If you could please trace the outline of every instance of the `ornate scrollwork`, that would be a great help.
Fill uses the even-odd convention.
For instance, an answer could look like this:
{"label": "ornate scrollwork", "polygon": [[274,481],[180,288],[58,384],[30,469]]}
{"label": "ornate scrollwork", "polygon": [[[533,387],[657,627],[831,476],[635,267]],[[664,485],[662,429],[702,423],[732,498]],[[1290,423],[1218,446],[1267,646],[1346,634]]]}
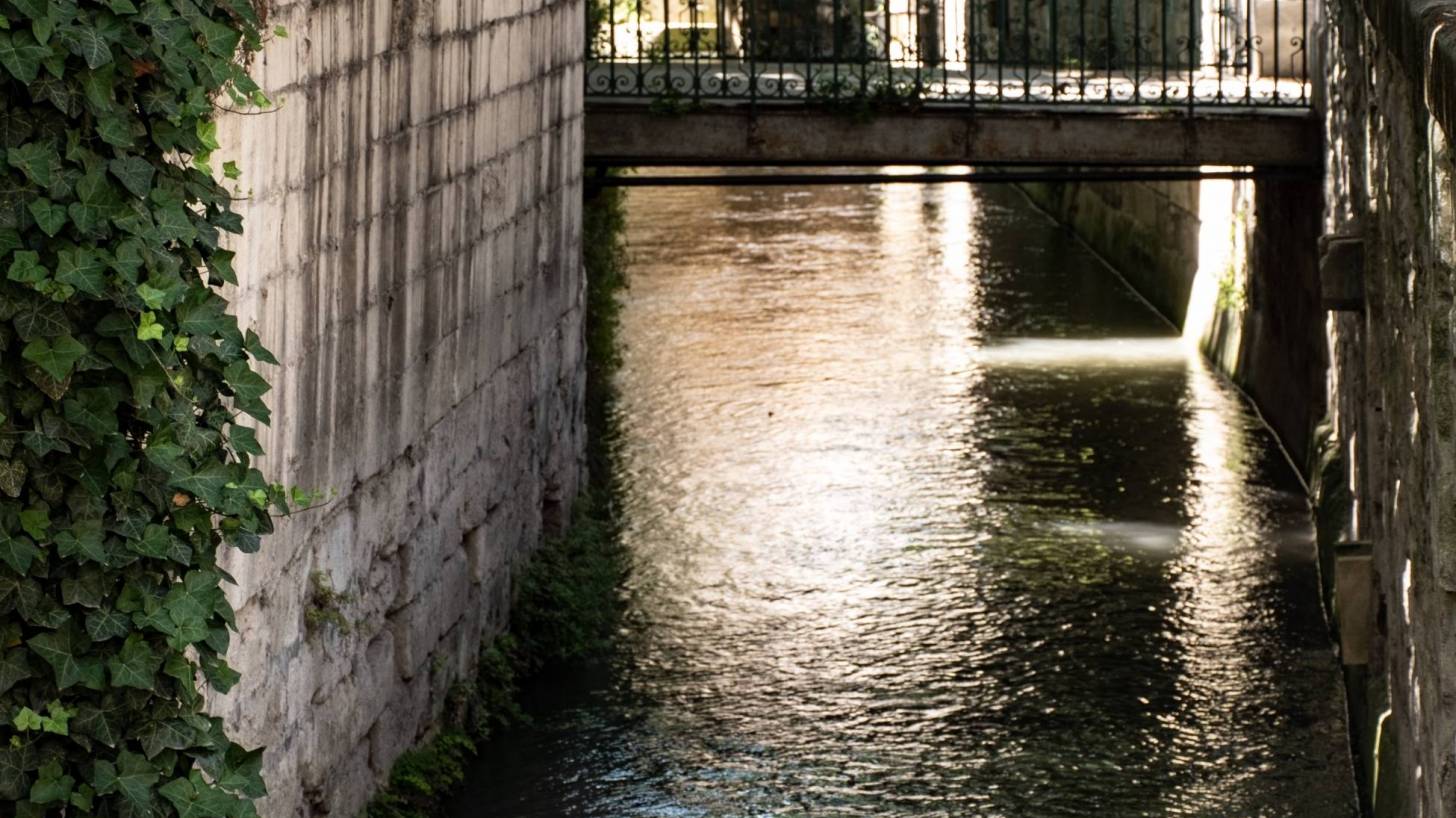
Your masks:
{"label": "ornate scrollwork", "polygon": [[[854,30],[818,36],[811,28],[818,18],[747,20],[731,44],[719,41],[720,23],[705,23],[704,0],[686,0],[684,18],[670,28],[648,21],[607,23],[587,41],[586,94],[597,97],[668,98],[698,101],[768,97],[830,103],[895,100],[913,102],[1048,106],[1066,103],[1104,103],[1121,106],[1308,106],[1310,88],[1304,76],[1308,45],[1307,33],[1281,25],[1278,33],[1256,34],[1249,19],[1227,11],[1192,20],[1169,9],[1116,20],[1099,3],[1061,8],[1060,21],[1027,19],[1019,4],[997,5],[977,0],[955,16],[939,5],[943,18],[900,12],[859,20]],[[1267,42],[1276,46],[1279,71],[1264,50]]]}

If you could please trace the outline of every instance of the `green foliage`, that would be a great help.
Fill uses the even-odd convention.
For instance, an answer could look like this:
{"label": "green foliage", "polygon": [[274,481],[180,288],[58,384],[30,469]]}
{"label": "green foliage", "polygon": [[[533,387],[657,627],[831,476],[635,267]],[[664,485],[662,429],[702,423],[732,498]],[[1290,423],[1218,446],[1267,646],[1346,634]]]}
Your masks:
{"label": "green foliage", "polygon": [[619,297],[626,288],[625,193],[624,188],[598,188],[583,207],[583,235],[582,250],[587,289],[586,320],[587,366],[586,411],[589,436],[588,453],[589,472],[596,484],[609,483],[612,465],[608,456],[612,443],[612,425],[609,418],[613,395],[613,380],[622,360],[617,338],[620,319]]}
{"label": "green foliage", "polygon": [[394,764],[387,786],[374,797],[363,813],[364,818],[427,818],[441,814],[449,799],[464,781],[466,767],[476,756],[479,742],[487,740],[495,730],[524,722],[525,717],[517,701],[518,652],[513,636],[506,634],[483,646],[474,680],[452,687],[446,730],[425,746],[405,752]]}
{"label": "green foliage", "polygon": [[406,752],[396,762],[392,769],[388,785],[370,804],[365,813],[370,818],[418,818],[437,814],[447,796],[463,782],[466,766],[476,753],[476,746],[462,731],[452,730],[441,735],[424,747]]}
{"label": "green foliage", "polygon": [[565,535],[546,544],[532,558],[517,586],[512,629],[519,643],[519,660],[523,675],[535,673],[544,668],[588,660],[609,651],[620,611],[619,593],[625,562],[606,489],[595,487],[579,496],[573,508],[573,521]]}
{"label": "green foliage", "polygon": [[311,632],[330,626],[342,634],[348,634],[353,627],[343,610],[344,606],[354,601],[353,595],[341,592],[333,588],[324,572],[315,570],[310,576],[310,599],[305,614],[306,623]]}
{"label": "green foliage", "polygon": [[217,144],[213,101],[222,94],[238,107],[267,104],[243,66],[260,44],[261,21],[250,0],[0,0],[0,344],[0,540],[0,797],[7,815],[179,816],[253,816],[262,751],[244,749],[227,738],[221,720],[203,714],[201,684],[226,692],[239,678],[223,659],[235,622],[220,585],[229,578],[216,562],[221,546],[252,552],[290,498],[249,464],[260,450],[239,412],[266,424],[265,381],[250,368],[252,359],[275,363],[253,333],[240,330],[218,288],[234,281],[231,252],[221,246],[222,234],[240,232],[241,221],[206,164]]}

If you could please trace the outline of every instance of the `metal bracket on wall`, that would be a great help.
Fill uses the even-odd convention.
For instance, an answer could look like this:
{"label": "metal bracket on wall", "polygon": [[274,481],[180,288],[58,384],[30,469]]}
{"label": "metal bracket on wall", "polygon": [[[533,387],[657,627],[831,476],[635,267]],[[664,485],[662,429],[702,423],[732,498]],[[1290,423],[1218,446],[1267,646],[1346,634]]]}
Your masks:
{"label": "metal bracket on wall", "polygon": [[1335,544],[1334,611],[1339,634],[1341,662],[1345,665],[1368,665],[1370,640],[1373,623],[1374,582],[1371,545],[1367,543],[1345,542]]}
{"label": "metal bracket on wall", "polygon": [[1364,239],[1356,235],[1325,235],[1319,239],[1319,268],[1322,302],[1324,309],[1332,311],[1361,311],[1364,307]]}

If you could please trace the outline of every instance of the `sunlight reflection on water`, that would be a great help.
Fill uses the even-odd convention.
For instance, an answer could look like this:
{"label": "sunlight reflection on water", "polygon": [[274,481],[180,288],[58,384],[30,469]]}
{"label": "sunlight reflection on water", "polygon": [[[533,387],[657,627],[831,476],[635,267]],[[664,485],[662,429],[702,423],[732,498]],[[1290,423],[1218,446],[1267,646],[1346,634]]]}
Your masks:
{"label": "sunlight reflection on water", "polygon": [[630,200],[631,285],[623,314],[618,453],[626,541],[634,561],[620,658],[595,693],[557,700],[537,724],[486,755],[458,815],[721,816],[1279,816],[1320,818],[1352,815],[1338,672],[1318,610],[1305,504],[1267,434],[1229,389],[1088,254],[1006,188],[890,185],[846,188],[634,190]]}

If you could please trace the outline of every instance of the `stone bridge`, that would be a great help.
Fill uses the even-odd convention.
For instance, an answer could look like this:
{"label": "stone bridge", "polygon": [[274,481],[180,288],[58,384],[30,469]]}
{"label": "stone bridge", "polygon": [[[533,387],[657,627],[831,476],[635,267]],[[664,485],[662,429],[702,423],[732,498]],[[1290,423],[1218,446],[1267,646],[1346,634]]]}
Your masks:
{"label": "stone bridge", "polygon": [[585,159],[595,165],[902,164],[1181,166],[1217,165],[1268,168],[1317,168],[1322,163],[1320,125],[1315,116],[1307,40],[1313,14],[1307,0],[965,0],[887,0],[855,3],[848,0],[661,0],[632,6],[608,5],[588,42]]}

